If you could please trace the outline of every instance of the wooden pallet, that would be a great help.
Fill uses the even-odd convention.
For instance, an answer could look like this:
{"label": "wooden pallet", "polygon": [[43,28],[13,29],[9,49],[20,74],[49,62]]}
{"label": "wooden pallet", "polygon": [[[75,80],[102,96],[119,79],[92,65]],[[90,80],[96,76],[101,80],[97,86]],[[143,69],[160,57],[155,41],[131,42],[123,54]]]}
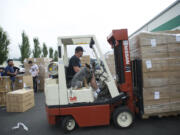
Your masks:
{"label": "wooden pallet", "polygon": [[164,113],[150,114],[144,114],[142,115],[142,119],[149,119],[151,117],[156,117],[160,118],[165,117],[176,116],[180,115],[180,111],[176,111],[174,112],[168,112]]}

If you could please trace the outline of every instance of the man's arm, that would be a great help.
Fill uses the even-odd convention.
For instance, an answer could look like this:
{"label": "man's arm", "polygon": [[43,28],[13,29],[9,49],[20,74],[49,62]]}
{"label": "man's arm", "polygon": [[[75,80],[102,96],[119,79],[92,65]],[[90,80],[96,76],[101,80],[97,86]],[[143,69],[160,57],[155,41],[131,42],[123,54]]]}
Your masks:
{"label": "man's arm", "polygon": [[14,76],[18,73],[17,72],[16,70],[14,73],[12,73],[8,71],[7,70],[7,75]]}
{"label": "man's arm", "polygon": [[39,68],[36,64],[37,72],[37,76],[39,73]]}
{"label": "man's arm", "polygon": [[35,64],[34,67],[36,75],[38,76],[39,72],[39,68],[38,65]]}
{"label": "man's arm", "polygon": [[81,70],[80,67],[76,66],[73,66],[73,68],[76,73],[80,71]]}
{"label": "man's arm", "polygon": [[81,70],[79,66],[79,62],[77,58],[76,60],[75,58],[71,60],[71,63],[73,67],[73,69],[76,73],[80,71]]}

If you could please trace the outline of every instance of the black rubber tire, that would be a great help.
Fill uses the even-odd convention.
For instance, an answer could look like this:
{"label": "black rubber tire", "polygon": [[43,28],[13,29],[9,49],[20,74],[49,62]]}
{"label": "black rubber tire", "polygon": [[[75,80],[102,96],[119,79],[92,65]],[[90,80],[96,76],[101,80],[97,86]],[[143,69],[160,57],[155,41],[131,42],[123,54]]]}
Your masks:
{"label": "black rubber tire", "polygon": [[[113,122],[115,127],[118,128],[127,128],[131,127],[132,123],[133,125],[134,119],[134,115],[130,110],[128,107],[120,107],[116,108],[113,114]],[[125,115],[123,116],[127,118],[124,119],[129,119],[130,120],[129,124],[125,125],[123,125],[123,124],[118,122],[118,118],[120,120],[120,115]],[[123,120],[121,121],[122,122],[123,122]],[[124,121],[128,122],[125,120]]]}
{"label": "black rubber tire", "polygon": [[[62,123],[61,126],[62,124],[62,128],[64,132],[64,133],[68,133],[72,131],[76,128],[76,122],[73,117],[69,116],[67,116],[62,119]],[[68,128],[69,122],[73,123],[72,127],[69,126]]]}

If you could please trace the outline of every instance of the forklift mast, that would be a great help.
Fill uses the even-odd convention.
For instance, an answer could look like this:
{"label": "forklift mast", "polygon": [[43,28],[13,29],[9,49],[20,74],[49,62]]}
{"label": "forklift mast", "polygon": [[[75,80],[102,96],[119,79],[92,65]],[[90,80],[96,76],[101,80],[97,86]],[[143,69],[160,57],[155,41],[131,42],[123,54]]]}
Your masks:
{"label": "forklift mast", "polygon": [[114,51],[115,68],[116,74],[116,79],[118,86],[119,91],[124,92],[129,96],[127,104],[129,108],[132,112],[135,112],[134,102],[133,95],[133,88],[132,75],[130,59],[129,44],[128,38],[128,34],[127,29],[122,29],[118,30],[112,30],[112,32],[107,38],[107,40],[113,49]]}

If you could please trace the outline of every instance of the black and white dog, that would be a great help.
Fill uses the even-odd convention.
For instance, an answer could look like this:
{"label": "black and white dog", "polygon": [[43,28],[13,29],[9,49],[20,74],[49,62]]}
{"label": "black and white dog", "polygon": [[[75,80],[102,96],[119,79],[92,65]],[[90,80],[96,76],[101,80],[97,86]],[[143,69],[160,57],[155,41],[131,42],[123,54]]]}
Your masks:
{"label": "black and white dog", "polygon": [[93,75],[93,68],[91,68],[91,66],[87,64],[86,65],[86,66],[81,69],[78,73],[76,73],[71,81],[71,87],[74,89],[80,88],[83,86],[83,82],[86,78],[88,83],[89,83]]}

